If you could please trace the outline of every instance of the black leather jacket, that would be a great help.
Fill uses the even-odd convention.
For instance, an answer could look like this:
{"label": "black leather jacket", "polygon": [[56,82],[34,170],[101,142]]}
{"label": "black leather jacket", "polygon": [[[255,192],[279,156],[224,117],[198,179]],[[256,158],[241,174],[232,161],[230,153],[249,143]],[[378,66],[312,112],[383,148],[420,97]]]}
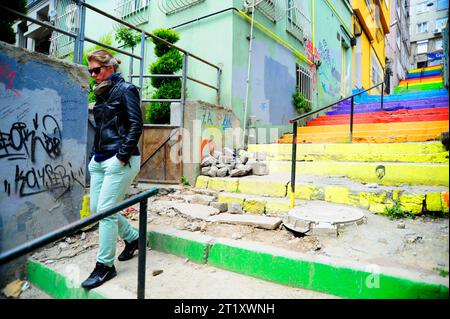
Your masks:
{"label": "black leather jacket", "polygon": [[143,122],[140,104],[140,97],[137,88],[132,84],[127,82],[120,76],[116,74],[111,78],[112,84],[107,91],[100,95],[96,95],[96,103],[93,110],[96,127],[96,131],[93,148],[94,152],[98,153],[117,150],[116,157],[122,161],[128,163],[130,157],[135,153],[143,128]]}

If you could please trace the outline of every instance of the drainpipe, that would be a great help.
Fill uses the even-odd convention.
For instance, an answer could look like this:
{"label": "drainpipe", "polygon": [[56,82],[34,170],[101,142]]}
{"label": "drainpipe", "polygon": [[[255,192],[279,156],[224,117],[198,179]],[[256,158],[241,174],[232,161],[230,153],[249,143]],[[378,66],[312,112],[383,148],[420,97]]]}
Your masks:
{"label": "drainpipe", "polygon": [[252,0],[251,13],[251,17],[250,38],[249,43],[248,64],[247,76],[246,85],[246,93],[245,102],[243,124],[242,142],[242,146],[243,146],[245,150],[247,147],[245,140],[246,131],[247,125],[247,113],[248,109],[249,91],[250,81],[251,65],[252,51],[253,39],[254,21],[253,16],[254,18],[255,4],[255,0]]}

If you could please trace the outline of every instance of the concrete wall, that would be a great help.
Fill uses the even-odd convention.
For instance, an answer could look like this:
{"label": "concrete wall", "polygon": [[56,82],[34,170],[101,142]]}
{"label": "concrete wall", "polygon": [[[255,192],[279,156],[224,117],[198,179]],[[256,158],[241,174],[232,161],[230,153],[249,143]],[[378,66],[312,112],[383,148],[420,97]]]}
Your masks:
{"label": "concrete wall", "polygon": [[237,143],[233,133],[238,139],[240,135],[240,121],[231,110],[220,106],[199,101],[191,101],[186,103],[185,108],[183,146],[183,175],[185,175],[191,185],[195,185],[195,179],[200,173],[200,162],[203,155],[212,154],[216,151],[222,152],[224,147],[235,148]]}
{"label": "concrete wall", "polygon": [[[0,43],[0,174],[1,178],[0,199],[0,251],[6,251],[78,219],[85,186],[85,168],[87,129],[87,105],[88,75],[85,69],[71,64],[49,58],[45,56]],[[0,268],[0,281],[6,280],[13,271],[18,269],[16,261]]]}

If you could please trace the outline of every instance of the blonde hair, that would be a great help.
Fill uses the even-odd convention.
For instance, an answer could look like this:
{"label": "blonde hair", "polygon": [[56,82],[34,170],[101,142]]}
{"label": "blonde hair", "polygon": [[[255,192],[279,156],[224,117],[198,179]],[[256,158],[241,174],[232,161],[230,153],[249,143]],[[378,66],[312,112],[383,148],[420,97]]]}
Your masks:
{"label": "blonde hair", "polygon": [[87,58],[89,62],[94,61],[98,62],[104,66],[108,66],[113,65],[114,67],[114,72],[116,72],[119,66],[120,63],[121,65],[121,60],[117,58],[114,58],[108,51],[101,49],[89,52]]}

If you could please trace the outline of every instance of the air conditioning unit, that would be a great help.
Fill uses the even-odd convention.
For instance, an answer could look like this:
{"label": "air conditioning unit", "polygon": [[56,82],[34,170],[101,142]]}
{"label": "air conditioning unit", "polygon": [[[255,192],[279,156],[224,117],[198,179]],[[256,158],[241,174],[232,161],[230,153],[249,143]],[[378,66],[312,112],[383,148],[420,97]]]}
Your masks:
{"label": "air conditioning unit", "polygon": [[436,34],[436,33],[440,33],[443,31],[440,29],[436,28],[436,30],[435,28],[433,32]]}

